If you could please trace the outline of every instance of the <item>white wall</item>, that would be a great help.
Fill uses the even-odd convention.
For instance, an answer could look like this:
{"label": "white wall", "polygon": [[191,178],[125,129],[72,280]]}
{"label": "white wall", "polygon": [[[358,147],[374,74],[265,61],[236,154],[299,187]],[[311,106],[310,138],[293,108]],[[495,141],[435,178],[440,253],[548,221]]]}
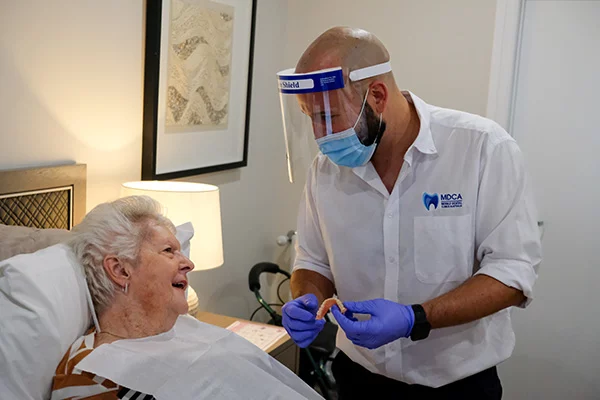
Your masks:
{"label": "white wall", "polygon": [[[283,54],[281,50],[286,44],[285,38],[287,2],[278,0],[259,0],[256,41],[254,57],[254,73],[248,167],[237,170],[195,177],[187,180],[219,185],[221,193],[221,206],[223,224],[225,265],[221,268],[192,274],[191,282],[194,288],[205,296],[206,309],[247,318],[258,305],[248,288],[247,273],[253,265],[262,261],[274,261],[286,268],[289,258],[276,243],[276,237],[291,229],[295,229],[297,209],[301,188],[288,183],[284,141],[276,76],[283,63]],[[260,291],[267,297],[270,292],[267,286]],[[260,320],[267,316],[265,312],[256,316]],[[290,286],[283,285],[282,293]]]}
{"label": "white wall", "polygon": [[88,209],[103,201],[118,196],[120,182],[139,179],[141,158],[142,67],[143,9],[141,0],[131,1],[106,0],[101,2],[89,0],[80,1],[58,0],[48,3],[33,0],[1,1],[0,9],[0,169],[72,161],[88,164]]}
{"label": "white wall", "polygon": [[[0,1],[0,169],[74,161],[88,165],[88,210],[99,203],[118,198],[120,182],[140,179],[142,127],[143,44],[144,4],[143,0],[58,0],[46,5],[34,0]],[[295,227],[297,195],[288,183],[275,73],[281,64],[281,48],[285,47],[285,21],[287,2],[278,0],[259,0],[256,40],[248,167],[189,179],[215,184],[221,188],[225,263],[220,269],[192,274],[190,279],[205,309],[246,318],[257,304],[247,287],[247,272],[255,262],[277,260],[282,250],[275,245],[275,237]]]}
{"label": "white wall", "polygon": [[513,317],[517,341],[514,354],[500,369],[506,389],[506,398],[512,400],[541,399],[553,400],[568,399],[600,399],[600,309],[598,305],[598,283],[600,279],[600,263],[597,256],[600,214],[600,161],[600,116],[598,112],[600,87],[600,54],[598,45],[600,36],[600,3],[588,1],[526,1],[523,36],[515,106],[514,133],[526,157],[541,218],[544,222],[543,257],[539,278],[534,288],[534,301],[526,311],[514,310]]}
{"label": "white wall", "polygon": [[484,115],[486,110],[496,0],[369,0],[289,0],[288,15],[288,43],[286,50],[289,67],[293,67],[307,45],[326,29],[338,25],[343,25],[365,29],[375,34],[388,48],[397,83],[401,88],[410,90],[429,103]]}

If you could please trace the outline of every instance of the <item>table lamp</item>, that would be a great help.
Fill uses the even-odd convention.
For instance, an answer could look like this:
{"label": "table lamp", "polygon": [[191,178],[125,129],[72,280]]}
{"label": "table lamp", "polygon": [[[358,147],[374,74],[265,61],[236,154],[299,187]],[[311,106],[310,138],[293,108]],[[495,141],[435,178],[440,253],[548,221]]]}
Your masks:
{"label": "table lamp", "polygon": [[[195,265],[194,271],[205,270],[220,267],[223,263],[223,252],[219,190],[217,186],[190,182],[168,181],[138,181],[123,183],[121,189],[121,196],[146,195],[158,201],[163,207],[164,214],[177,226],[190,221],[194,229],[194,235],[190,243],[190,258]],[[187,295],[188,307],[188,313],[195,314],[198,310],[198,298],[193,288],[188,285]]]}

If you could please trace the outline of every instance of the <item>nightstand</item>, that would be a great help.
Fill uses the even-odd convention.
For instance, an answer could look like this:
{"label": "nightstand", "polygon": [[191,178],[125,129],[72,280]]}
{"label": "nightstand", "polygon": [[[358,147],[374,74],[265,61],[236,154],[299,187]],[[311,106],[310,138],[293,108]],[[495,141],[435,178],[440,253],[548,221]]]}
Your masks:
{"label": "nightstand", "polygon": [[[287,334],[286,335],[273,344],[267,349],[267,353],[294,372],[296,374],[298,374],[299,368],[299,349]],[[241,321],[250,322],[250,321],[223,315],[200,311],[194,316],[199,320],[206,323],[224,328],[230,325],[236,321]],[[251,323],[262,324],[252,320]]]}

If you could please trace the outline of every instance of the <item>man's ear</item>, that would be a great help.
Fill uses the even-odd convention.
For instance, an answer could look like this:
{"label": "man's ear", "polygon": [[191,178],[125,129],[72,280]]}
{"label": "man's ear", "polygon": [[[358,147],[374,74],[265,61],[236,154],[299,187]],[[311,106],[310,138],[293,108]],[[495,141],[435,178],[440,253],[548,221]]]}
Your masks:
{"label": "man's ear", "polygon": [[103,266],[105,271],[110,279],[116,284],[121,287],[125,287],[125,286],[129,281],[130,276],[128,268],[123,262],[113,255],[106,255],[103,261]]}
{"label": "man's ear", "polygon": [[377,115],[382,114],[385,109],[388,99],[389,94],[387,86],[384,82],[379,80],[376,80],[371,83],[369,90],[369,96],[372,100],[370,105]]}

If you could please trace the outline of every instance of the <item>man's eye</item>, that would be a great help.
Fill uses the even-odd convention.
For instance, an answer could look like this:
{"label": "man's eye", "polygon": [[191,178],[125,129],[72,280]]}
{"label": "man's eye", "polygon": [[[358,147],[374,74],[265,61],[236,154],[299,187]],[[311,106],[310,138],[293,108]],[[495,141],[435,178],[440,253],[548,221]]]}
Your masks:
{"label": "man's eye", "polygon": [[169,247],[164,250],[164,251],[169,253],[173,253],[173,248],[171,247]]}

